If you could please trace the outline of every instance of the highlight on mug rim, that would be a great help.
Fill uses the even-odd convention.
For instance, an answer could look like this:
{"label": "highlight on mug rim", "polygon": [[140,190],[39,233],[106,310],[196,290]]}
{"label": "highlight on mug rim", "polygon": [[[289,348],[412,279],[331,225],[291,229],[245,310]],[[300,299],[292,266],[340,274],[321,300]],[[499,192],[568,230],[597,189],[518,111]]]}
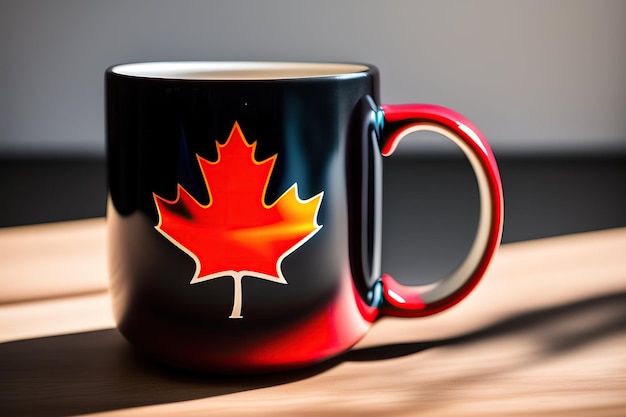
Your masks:
{"label": "highlight on mug rim", "polygon": [[364,64],[341,63],[295,62],[214,61],[171,61],[169,62],[146,62],[122,64],[111,67],[110,71],[115,74],[132,77],[177,80],[271,80],[340,77],[351,76],[366,72],[372,68]]}

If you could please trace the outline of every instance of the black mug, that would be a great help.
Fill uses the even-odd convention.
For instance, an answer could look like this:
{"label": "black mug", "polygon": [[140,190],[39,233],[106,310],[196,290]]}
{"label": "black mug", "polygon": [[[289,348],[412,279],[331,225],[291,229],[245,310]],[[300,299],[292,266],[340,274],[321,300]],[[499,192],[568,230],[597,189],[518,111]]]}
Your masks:
{"label": "black mug", "polygon": [[[494,155],[479,131],[461,115],[444,107],[417,104],[379,106],[379,71],[372,65],[352,64],[244,62],[159,62],[117,65],[106,70],[107,155],[109,196],[107,209],[109,270],[115,318],[121,333],[133,344],[154,358],[181,368],[213,372],[254,372],[287,369],[314,364],[345,351],[355,344],[378,318],[384,315],[418,317],[448,309],[468,294],[484,274],[498,246],[502,230],[503,212],[502,188]],[[417,130],[432,130],[454,141],[470,160],[478,182],[481,206],[476,238],[464,262],[450,275],[430,286],[403,286],[381,271],[381,158],[391,154],[403,136]]]}

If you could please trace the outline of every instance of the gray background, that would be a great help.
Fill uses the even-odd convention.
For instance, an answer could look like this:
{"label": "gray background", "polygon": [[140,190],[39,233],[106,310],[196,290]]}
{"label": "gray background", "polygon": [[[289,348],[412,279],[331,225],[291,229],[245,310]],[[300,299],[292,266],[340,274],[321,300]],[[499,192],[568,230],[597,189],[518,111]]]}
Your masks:
{"label": "gray background", "polygon": [[[363,1],[355,0],[155,1],[0,0],[0,155],[104,155],[103,102],[103,69],[115,63],[151,60],[276,60],[359,61],[377,64],[382,71],[382,95],[384,102],[431,102],[455,108],[474,121],[490,140],[497,154],[609,154],[626,150],[626,0],[499,0]],[[421,151],[448,150],[425,136]],[[411,151],[411,144],[401,146],[404,152]]]}

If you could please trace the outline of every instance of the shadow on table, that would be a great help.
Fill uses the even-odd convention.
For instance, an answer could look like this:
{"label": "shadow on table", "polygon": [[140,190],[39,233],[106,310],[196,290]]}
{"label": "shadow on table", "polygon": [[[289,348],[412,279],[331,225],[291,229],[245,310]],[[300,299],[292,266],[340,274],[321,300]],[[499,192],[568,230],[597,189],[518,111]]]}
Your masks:
{"label": "shadow on table", "polygon": [[[161,367],[139,356],[114,329],[18,341],[0,344],[0,415],[56,416],[87,413],[192,400],[278,385],[305,379],[324,372],[344,362],[384,360],[414,354],[435,347],[465,344],[513,334],[536,338],[542,348],[540,354],[548,357],[576,349],[607,336],[626,331],[626,292],[577,301],[572,303],[524,313],[500,321],[478,330],[457,337],[436,341],[385,345],[353,350],[325,363],[302,370],[262,376],[232,377],[212,377],[188,374]],[[584,317],[600,315],[602,320],[585,325]]]}

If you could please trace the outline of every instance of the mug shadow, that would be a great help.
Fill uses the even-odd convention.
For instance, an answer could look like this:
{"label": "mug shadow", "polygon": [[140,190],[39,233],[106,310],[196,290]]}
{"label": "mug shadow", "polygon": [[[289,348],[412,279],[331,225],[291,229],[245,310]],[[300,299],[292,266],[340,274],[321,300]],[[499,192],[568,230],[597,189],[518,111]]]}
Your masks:
{"label": "mug shadow", "polygon": [[[465,344],[513,334],[537,338],[541,347],[540,354],[549,357],[579,348],[598,339],[626,330],[626,291],[527,312],[504,319],[472,332],[447,339],[425,342],[391,344],[352,350],[321,364],[299,370],[267,375],[249,376],[209,376],[186,373],[158,365],[137,353],[115,329],[16,341],[0,344],[0,415],[55,416],[80,414],[192,400],[290,383],[317,375],[346,362],[361,362],[378,361],[416,354],[425,350],[444,346]],[[585,316],[600,314],[603,318],[600,323],[579,326]]]}

